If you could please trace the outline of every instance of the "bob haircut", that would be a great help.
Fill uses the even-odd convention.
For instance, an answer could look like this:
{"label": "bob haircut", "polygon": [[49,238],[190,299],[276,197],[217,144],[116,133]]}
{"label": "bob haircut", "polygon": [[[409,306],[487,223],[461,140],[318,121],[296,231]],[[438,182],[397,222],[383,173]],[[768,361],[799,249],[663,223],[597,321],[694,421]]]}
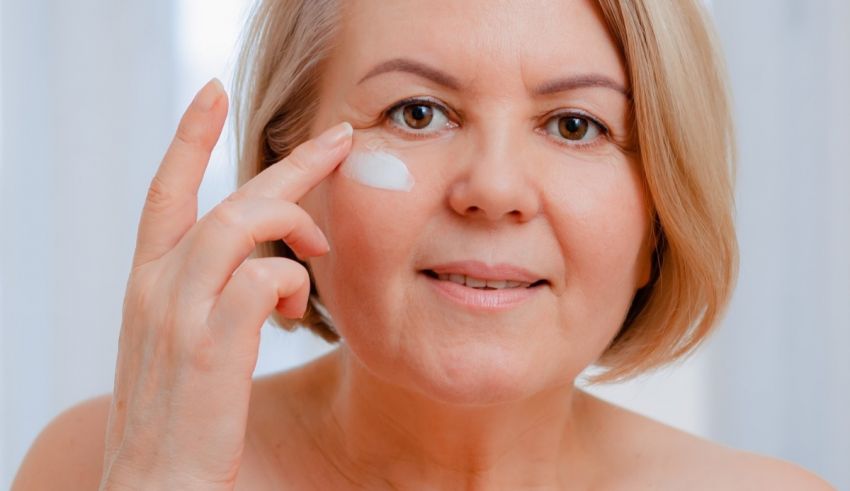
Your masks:
{"label": "bob haircut", "polygon": [[[590,383],[622,381],[688,356],[719,322],[728,305],[738,272],[738,248],[734,225],[734,188],[736,154],[725,68],[707,13],[699,0],[596,0],[625,62],[631,88],[632,129],[642,165],[644,186],[651,202],[652,238],[655,244],[650,282],[636,293],[621,327],[594,365],[606,370],[588,379]],[[290,153],[297,145],[310,138],[309,131],[318,103],[318,81],[340,21],[339,6],[335,0],[257,0],[242,40],[233,87],[239,186]],[[290,331],[302,324],[330,343],[340,340],[313,284],[307,312],[302,320],[290,321],[273,312],[273,323]],[[257,244],[256,257],[281,256],[299,260],[282,240]]]}

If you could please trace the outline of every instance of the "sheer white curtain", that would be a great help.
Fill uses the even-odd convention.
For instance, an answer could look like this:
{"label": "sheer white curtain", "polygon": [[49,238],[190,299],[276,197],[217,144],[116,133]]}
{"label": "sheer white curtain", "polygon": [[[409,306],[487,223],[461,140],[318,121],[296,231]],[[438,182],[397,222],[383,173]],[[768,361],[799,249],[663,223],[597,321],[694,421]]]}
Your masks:
{"label": "sheer white curtain", "polygon": [[[0,0],[0,215],[2,219],[0,294],[0,394],[0,486],[8,487],[20,460],[40,429],[61,410],[81,400],[111,390],[122,298],[134,242],[136,224],[147,186],[182,111],[197,88],[213,75],[229,82],[233,46],[247,0],[155,0],[133,3],[98,0]],[[849,5],[841,0],[810,2],[713,0],[713,6],[732,72],[742,155],[739,189],[739,223],[743,251],[741,280],[729,318],[707,347],[682,365],[627,384],[593,389],[595,393],[679,427],[729,444],[796,461],[822,474],[841,488],[850,489],[847,461],[850,457],[850,361],[844,352],[850,344],[850,147],[850,99],[850,40],[843,26],[850,25]],[[296,365],[328,349],[321,341],[305,332],[288,334],[265,327],[257,375]],[[213,157],[199,195],[202,214],[232,190],[235,178],[227,135]]]}

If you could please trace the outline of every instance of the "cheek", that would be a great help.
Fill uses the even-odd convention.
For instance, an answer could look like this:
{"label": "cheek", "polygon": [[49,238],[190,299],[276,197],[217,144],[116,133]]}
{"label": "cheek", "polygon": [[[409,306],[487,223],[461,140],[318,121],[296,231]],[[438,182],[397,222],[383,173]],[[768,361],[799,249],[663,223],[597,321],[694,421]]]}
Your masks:
{"label": "cheek", "polygon": [[411,265],[414,246],[428,222],[441,213],[441,189],[435,163],[446,159],[439,151],[419,143],[410,144],[413,148],[395,148],[384,138],[358,130],[354,148],[346,159],[316,190],[317,197],[312,202],[320,205],[320,218],[315,215],[331,244],[330,262],[341,272],[368,270],[376,281],[385,281],[391,272]]}
{"label": "cheek", "polygon": [[573,307],[580,311],[584,310],[588,316],[599,316],[606,311],[610,312],[609,318],[597,320],[616,327],[624,315],[647,267],[649,255],[646,250],[649,226],[643,183],[637,162],[622,161],[617,163],[594,164],[578,171],[574,169],[563,176],[553,176],[547,196],[551,196],[550,209],[557,210],[552,217],[558,241],[562,246],[566,268],[567,299],[577,302]]}
{"label": "cheek", "polygon": [[[309,210],[324,231],[331,245],[331,250],[327,255],[311,260],[311,266],[321,295],[326,304],[335,314],[335,319],[343,330],[345,324],[358,325],[365,315],[383,317],[390,315],[382,311],[402,304],[405,293],[403,280],[413,273],[412,257],[419,234],[433,210],[423,192],[425,188],[418,180],[410,191],[393,191],[366,186],[346,176],[341,167],[313,191],[317,196],[310,202],[319,204]],[[369,305],[369,309],[362,309],[363,305]]]}

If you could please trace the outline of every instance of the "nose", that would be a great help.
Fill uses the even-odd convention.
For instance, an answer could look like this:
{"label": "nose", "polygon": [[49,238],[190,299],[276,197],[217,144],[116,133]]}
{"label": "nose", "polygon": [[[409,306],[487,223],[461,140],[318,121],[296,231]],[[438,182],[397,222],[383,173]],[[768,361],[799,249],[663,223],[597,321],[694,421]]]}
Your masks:
{"label": "nose", "polygon": [[531,163],[526,161],[518,138],[490,131],[488,137],[479,139],[481,145],[474,145],[475,150],[465,157],[467,162],[458,162],[460,171],[449,190],[449,203],[452,209],[461,216],[496,221],[506,218],[519,222],[527,221],[537,215],[540,209],[540,189],[534,175]]}

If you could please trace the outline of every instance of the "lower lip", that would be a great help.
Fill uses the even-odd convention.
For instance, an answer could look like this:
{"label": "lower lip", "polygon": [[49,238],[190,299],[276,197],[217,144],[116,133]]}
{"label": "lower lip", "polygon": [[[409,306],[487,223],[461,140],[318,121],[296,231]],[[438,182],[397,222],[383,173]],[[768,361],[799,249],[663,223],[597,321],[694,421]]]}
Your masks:
{"label": "lower lip", "polygon": [[473,288],[449,281],[443,281],[422,273],[428,283],[434,287],[442,296],[458,304],[476,311],[495,312],[508,310],[516,307],[529,300],[538,293],[539,287],[492,289],[485,290]]}

